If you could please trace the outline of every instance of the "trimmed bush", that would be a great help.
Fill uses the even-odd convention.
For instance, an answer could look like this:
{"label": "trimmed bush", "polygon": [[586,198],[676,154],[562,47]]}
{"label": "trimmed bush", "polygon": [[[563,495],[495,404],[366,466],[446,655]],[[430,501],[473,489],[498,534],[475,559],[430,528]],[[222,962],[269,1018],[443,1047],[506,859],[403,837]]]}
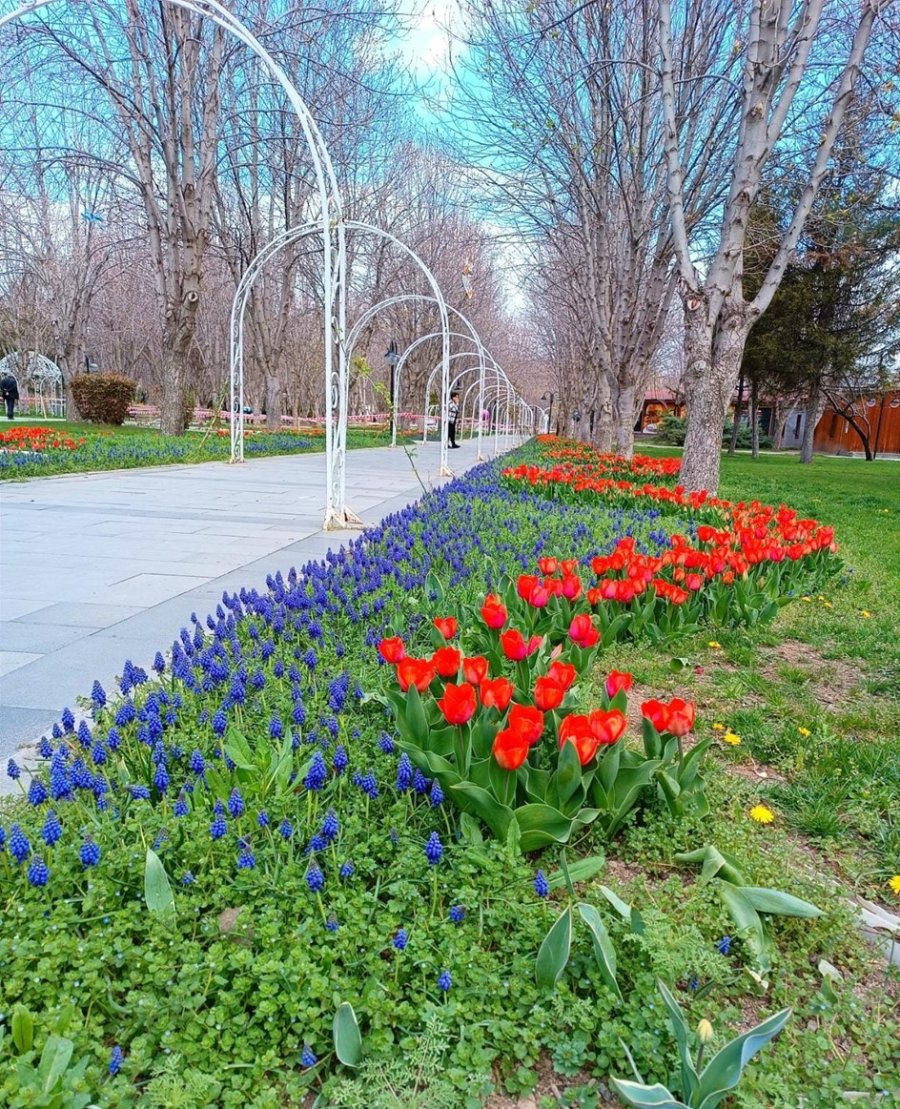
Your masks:
{"label": "trimmed bush", "polygon": [[684,445],[686,434],[686,420],[675,416],[670,413],[665,413],[658,423],[657,440],[662,443],[679,446]]}
{"label": "trimmed bush", "polygon": [[80,415],[86,421],[108,424],[121,425],[124,421],[134,397],[135,383],[124,375],[96,373],[75,375],[71,380],[71,390]]}

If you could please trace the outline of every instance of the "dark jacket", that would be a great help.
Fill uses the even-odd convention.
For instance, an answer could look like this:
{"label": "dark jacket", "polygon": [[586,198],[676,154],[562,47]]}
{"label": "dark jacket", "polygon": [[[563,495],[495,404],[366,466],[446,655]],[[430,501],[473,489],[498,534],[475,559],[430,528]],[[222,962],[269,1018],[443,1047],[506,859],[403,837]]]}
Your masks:
{"label": "dark jacket", "polygon": [[19,398],[19,393],[16,378],[8,374],[0,378],[0,394],[4,400],[10,398],[17,401]]}

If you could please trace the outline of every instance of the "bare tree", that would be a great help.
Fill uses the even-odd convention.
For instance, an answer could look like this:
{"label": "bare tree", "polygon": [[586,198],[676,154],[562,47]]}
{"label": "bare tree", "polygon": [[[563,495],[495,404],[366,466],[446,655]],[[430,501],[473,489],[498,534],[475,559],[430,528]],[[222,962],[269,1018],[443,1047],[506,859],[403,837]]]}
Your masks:
{"label": "bare tree", "polygon": [[[709,101],[740,108],[730,147],[729,187],[715,234],[692,225],[685,192],[690,173],[685,153],[686,138],[697,133],[698,119],[680,110],[675,27],[682,27],[701,6],[683,0],[674,16],[672,0],[658,0],[658,15],[667,174],[671,222],[685,316],[687,431],[682,479],[689,489],[718,489],[722,428],[750,328],[768,306],[781,281],[816,196],[856,86],[877,17],[889,4],[883,0],[866,0],[853,11],[838,0],[757,0],[734,10],[715,65],[707,74]],[[748,301],[743,292],[743,266],[750,212],[774,152],[787,149],[791,163],[806,165],[803,188],[756,294]]]}

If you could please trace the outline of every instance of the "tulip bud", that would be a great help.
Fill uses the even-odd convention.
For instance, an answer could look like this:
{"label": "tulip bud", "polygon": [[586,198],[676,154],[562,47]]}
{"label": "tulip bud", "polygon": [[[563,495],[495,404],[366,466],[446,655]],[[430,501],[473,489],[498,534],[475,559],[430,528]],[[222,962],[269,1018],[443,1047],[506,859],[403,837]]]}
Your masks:
{"label": "tulip bud", "polygon": [[701,1044],[705,1044],[711,1040],[713,1036],[713,1028],[711,1023],[706,1019],[702,1019],[698,1025],[698,1034]]}

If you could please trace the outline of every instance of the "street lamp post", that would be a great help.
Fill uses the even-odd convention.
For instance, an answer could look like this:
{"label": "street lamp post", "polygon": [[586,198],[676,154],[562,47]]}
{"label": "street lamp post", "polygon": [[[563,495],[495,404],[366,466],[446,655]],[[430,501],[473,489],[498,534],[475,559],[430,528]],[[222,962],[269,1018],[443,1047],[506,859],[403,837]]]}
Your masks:
{"label": "street lamp post", "polygon": [[548,394],[544,393],[541,398],[541,402],[547,402],[546,418],[547,418],[546,432],[549,434],[551,430],[552,409],[554,401],[554,395],[552,391]]}
{"label": "street lamp post", "polygon": [[396,445],[395,408],[396,368],[401,356],[397,350],[396,342],[391,339],[389,347],[385,354],[385,358],[389,366],[390,376],[389,388],[390,398],[390,419],[391,445]]}

